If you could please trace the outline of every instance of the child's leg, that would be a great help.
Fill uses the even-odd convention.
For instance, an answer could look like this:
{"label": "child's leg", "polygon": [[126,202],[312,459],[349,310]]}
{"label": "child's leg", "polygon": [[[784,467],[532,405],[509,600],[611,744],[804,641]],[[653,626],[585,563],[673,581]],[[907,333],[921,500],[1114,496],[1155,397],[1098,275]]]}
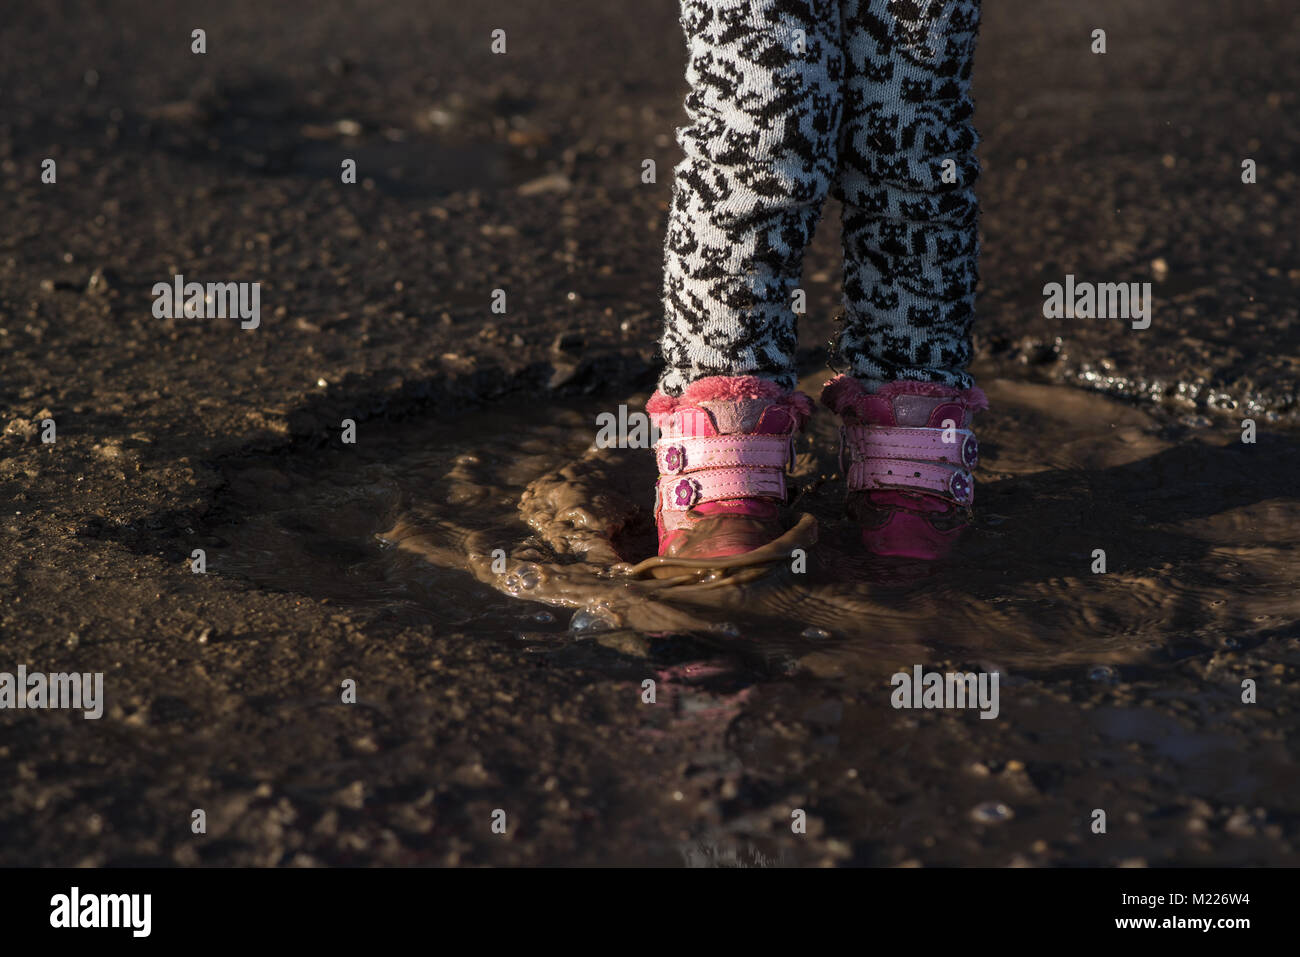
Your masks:
{"label": "child's leg", "polygon": [[667,365],[659,389],[666,396],[679,396],[688,384],[704,377],[755,375],[788,390],[794,388],[795,318],[790,305],[805,251],[836,170],[842,72],[838,0],[681,0],[681,19],[688,45],[686,109],[691,123],[677,132],[686,157],[677,168],[665,247],[665,330],[661,344]]}
{"label": "child's leg", "polygon": [[973,317],[978,255],[977,204],[973,184],[979,170],[969,88],[979,14],[979,0],[841,0],[846,59],[845,106],[837,190],[843,201],[844,295],[846,315],[836,351],[845,371],[871,390],[898,379],[970,388],[973,381],[965,370],[971,358],[970,328]]}
{"label": "child's leg", "polygon": [[837,191],[844,202],[845,316],[836,353],[848,372],[826,384],[821,400],[842,417],[849,513],[859,521],[864,546],[878,554],[933,559],[947,554],[969,520],[979,448],[971,428],[973,415],[988,404],[968,373],[978,254],[977,205],[972,183],[978,173],[969,86],[979,11],[979,0],[841,0],[846,57],[845,110]]}
{"label": "child's leg", "polygon": [[778,510],[786,496],[785,473],[792,457],[792,439],[811,411],[811,399],[795,391],[795,319],[791,299],[803,258],[836,169],[842,73],[838,0],[682,0],[681,19],[688,43],[689,125],[678,132],[686,157],[677,169],[665,248],[665,373],[646,407],[661,434],[655,450],[660,473],[655,507],[660,559],[722,559],[771,545],[784,534]]}

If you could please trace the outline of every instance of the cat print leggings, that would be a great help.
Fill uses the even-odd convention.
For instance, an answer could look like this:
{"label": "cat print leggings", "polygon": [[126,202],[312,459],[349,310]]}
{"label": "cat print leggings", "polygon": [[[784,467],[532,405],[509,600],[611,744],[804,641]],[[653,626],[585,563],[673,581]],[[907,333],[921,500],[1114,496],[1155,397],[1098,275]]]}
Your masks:
{"label": "cat print leggings", "polygon": [[970,388],[971,327],[978,270],[977,205],[973,184],[979,171],[969,89],[980,0],[681,0],[681,21],[687,38],[688,125],[677,131],[686,158],[677,166],[665,243],[663,373],[659,389],[678,396],[691,381],[708,376],[755,375],[794,389],[796,337],[794,299],[805,251],[829,193],[843,202],[844,312],[831,363],[872,389],[901,378]]}

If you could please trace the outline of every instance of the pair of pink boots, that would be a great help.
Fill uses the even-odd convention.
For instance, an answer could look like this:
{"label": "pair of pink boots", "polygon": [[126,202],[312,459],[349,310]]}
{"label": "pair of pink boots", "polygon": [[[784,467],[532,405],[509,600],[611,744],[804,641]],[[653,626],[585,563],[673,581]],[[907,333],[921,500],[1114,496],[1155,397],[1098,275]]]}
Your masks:
{"label": "pair of pink boots", "polygon": [[[659,470],[655,510],[660,556],[688,559],[728,558],[756,549],[782,536],[779,508],[786,498],[785,473],[794,460],[793,440],[814,410],[808,395],[782,390],[772,382],[751,376],[705,378],[692,383],[679,398],[655,392],[646,409],[661,435],[655,449]],[[970,426],[974,413],[988,407],[981,389],[959,390],[929,383],[896,381],[871,394],[853,378],[841,374],[825,384],[820,401],[841,418],[840,464],[848,483],[847,512],[860,527],[863,545],[873,554],[924,559],[945,558],[969,521],[974,494],[973,470],[978,463],[978,445]]]}

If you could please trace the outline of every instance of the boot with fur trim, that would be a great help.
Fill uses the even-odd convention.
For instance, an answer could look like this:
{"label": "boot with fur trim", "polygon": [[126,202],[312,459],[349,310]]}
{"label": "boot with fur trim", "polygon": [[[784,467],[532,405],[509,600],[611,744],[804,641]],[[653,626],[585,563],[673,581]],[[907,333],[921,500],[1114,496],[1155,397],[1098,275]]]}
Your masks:
{"label": "boot with fur trim", "polygon": [[772,382],[752,376],[715,376],[693,381],[679,398],[656,392],[647,403],[647,412],[661,435],[655,447],[660,476],[657,483],[655,512],[660,556],[696,559],[729,557],[752,551],[780,537],[784,532],[778,511],[786,499],[785,473],[793,460],[793,439],[812,411],[812,399],[799,392],[786,392]]}
{"label": "boot with fur trim", "polygon": [[890,382],[873,394],[850,376],[840,375],[826,383],[820,401],[842,417],[840,463],[848,484],[847,513],[860,524],[863,545],[874,554],[924,559],[945,558],[969,522],[975,493],[972,472],[978,463],[978,443],[970,427],[974,414],[989,407],[981,389],[960,390],[943,385],[909,381]]}

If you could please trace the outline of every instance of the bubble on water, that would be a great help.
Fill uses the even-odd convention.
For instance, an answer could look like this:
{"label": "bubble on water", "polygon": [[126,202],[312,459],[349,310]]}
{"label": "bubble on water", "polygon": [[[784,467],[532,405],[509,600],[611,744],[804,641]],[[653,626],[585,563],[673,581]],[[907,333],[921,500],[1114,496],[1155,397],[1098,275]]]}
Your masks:
{"label": "bubble on water", "polygon": [[979,804],[970,812],[973,819],[982,823],[999,823],[1009,820],[1014,817],[1014,811],[1007,805],[1001,802],[992,801]]}
{"label": "bubble on water", "polygon": [[536,588],[541,581],[542,575],[541,569],[537,565],[530,563],[521,563],[512,570],[507,576],[504,583],[505,590],[513,594]]}
{"label": "bubble on water", "polygon": [[1116,683],[1119,679],[1119,673],[1114,667],[1107,665],[1096,665],[1089,670],[1088,677],[1091,680],[1106,683]]}
{"label": "bubble on water", "polygon": [[551,623],[555,621],[555,615],[549,611],[541,611],[536,613],[533,617],[534,620],[541,623]]}
{"label": "bubble on water", "polygon": [[616,615],[605,606],[595,605],[577,611],[572,618],[569,627],[572,632],[579,634],[589,634],[613,630],[619,627],[620,623]]}
{"label": "bubble on water", "polygon": [[831,637],[831,633],[827,630],[815,627],[807,627],[801,634],[801,638],[812,640],[823,640]]}

